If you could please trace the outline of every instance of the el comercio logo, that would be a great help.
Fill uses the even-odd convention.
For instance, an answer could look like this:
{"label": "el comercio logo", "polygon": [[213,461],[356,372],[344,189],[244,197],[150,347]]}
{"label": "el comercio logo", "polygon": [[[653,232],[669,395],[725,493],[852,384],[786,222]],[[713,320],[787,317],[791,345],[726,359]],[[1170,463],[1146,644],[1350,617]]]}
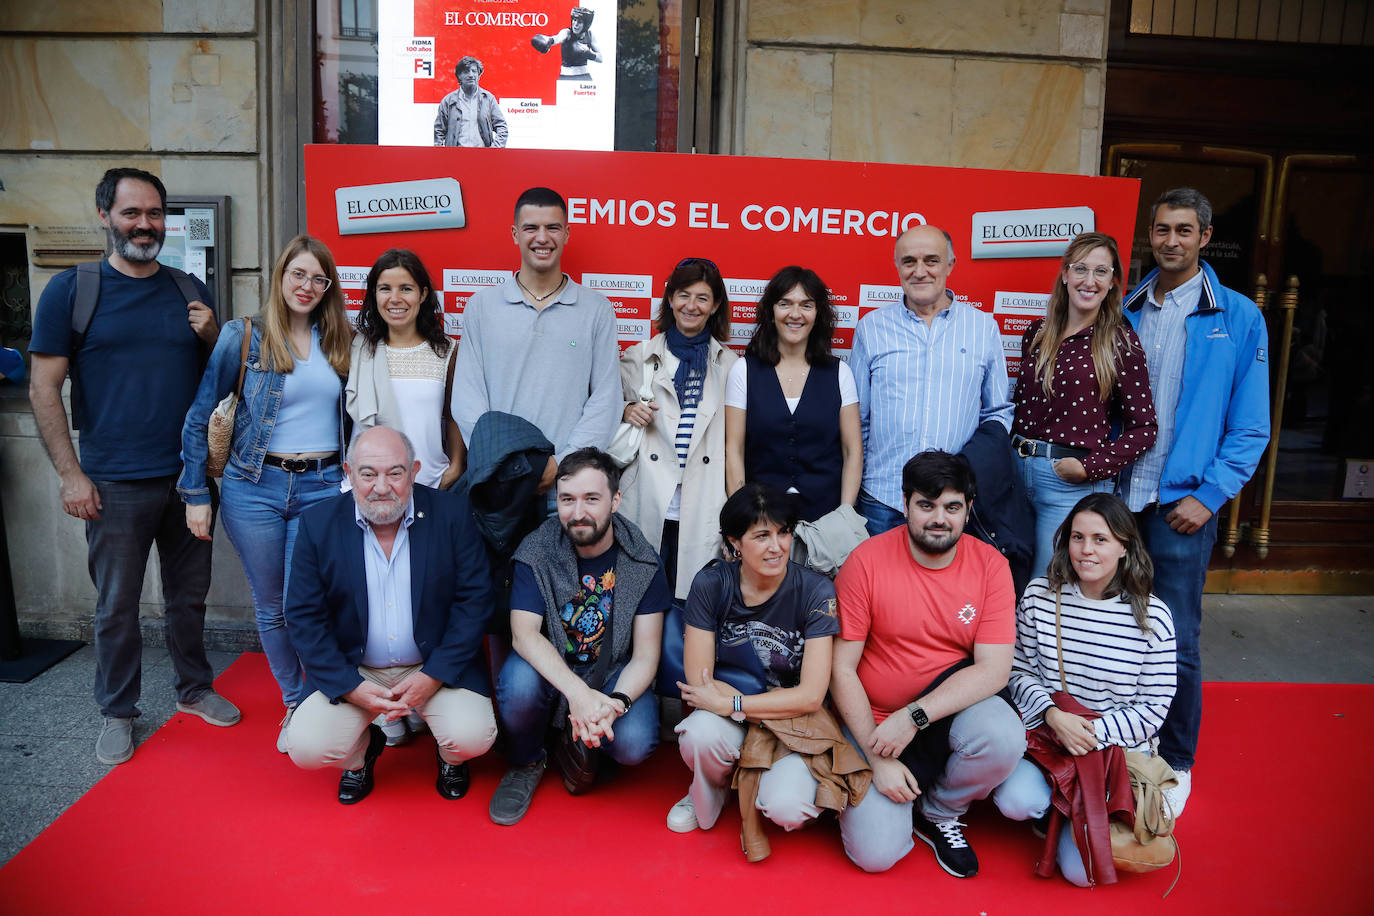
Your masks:
{"label": "el comercio logo", "polygon": [[438,178],[339,188],[335,191],[338,228],[340,235],[440,229],[461,229],[466,225],[459,181],[450,177]]}
{"label": "el comercio logo", "polygon": [[1060,257],[1076,234],[1095,230],[1095,216],[1090,206],[975,212],[972,218],[971,257],[977,259],[1044,257]]}

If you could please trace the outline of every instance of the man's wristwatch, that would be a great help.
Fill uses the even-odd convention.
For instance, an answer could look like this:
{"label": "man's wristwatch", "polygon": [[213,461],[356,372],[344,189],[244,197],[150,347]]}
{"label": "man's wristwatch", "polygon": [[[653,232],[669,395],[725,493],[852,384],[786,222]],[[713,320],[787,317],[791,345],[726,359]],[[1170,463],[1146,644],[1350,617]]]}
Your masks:
{"label": "man's wristwatch", "polygon": [[742,708],[742,695],[734,695],[732,702],[733,709],[729,717],[734,721],[743,723],[746,719],[746,715]]}
{"label": "man's wristwatch", "polygon": [[633,702],[625,693],[616,691],[607,695],[611,698],[620,701],[624,708],[627,714]]}
{"label": "man's wristwatch", "polygon": [[913,725],[918,731],[929,726],[929,720],[927,714],[921,706],[917,703],[913,702],[910,706],[909,710],[910,719]]}

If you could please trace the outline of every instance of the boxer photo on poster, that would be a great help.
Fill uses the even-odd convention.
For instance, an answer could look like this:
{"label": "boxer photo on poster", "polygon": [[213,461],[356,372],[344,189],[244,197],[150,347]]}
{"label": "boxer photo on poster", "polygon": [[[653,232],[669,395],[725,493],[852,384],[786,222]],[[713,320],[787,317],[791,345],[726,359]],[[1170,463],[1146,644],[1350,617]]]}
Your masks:
{"label": "boxer photo on poster", "polygon": [[587,66],[589,61],[602,62],[602,57],[590,30],[594,15],[594,11],[586,7],[579,6],[572,9],[570,27],[561,30],[553,36],[537,34],[531,38],[531,45],[541,54],[547,53],[553,45],[561,45],[562,63],[559,80],[591,81],[592,77]]}

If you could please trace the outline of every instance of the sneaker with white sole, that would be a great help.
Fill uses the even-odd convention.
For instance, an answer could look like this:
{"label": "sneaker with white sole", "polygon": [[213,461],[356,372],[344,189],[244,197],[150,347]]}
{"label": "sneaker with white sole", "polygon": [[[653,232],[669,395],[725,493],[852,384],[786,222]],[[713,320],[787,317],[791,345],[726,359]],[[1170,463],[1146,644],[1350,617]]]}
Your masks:
{"label": "sneaker with white sole", "polygon": [[233,704],[210,689],[193,703],[177,702],[176,709],[181,712],[196,715],[213,725],[224,727],[233,726],[240,721],[241,713]]}
{"label": "sneaker with white sole", "polygon": [[667,826],[669,830],[678,833],[688,833],[698,829],[699,825],[693,801],[690,794],[684,797],[671,808],[667,816]]}
{"label": "sneaker with white sole", "polygon": [[286,754],[289,750],[289,745],[288,730],[290,723],[297,708],[297,705],[290,705],[286,707],[285,714],[280,724],[279,734],[276,743],[276,748],[279,753]]}
{"label": "sneaker with white sole", "polygon": [[1179,771],[1175,770],[1174,774],[1177,784],[1163,789],[1163,794],[1168,810],[1175,819],[1181,815],[1191,792],[1191,770]]}
{"label": "sneaker with white sole", "polygon": [[938,864],[949,874],[959,878],[973,877],[978,872],[978,860],[963,834],[962,829],[965,825],[954,818],[937,822],[928,819],[920,810],[918,805],[913,804],[913,823],[915,836],[934,849]]}
{"label": "sneaker with white sole", "polygon": [[134,749],[132,734],[133,718],[108,717],[103,719],[102,727],[96,745],[96,757],[100,763],[108,765],[118,765],[130,759]]}

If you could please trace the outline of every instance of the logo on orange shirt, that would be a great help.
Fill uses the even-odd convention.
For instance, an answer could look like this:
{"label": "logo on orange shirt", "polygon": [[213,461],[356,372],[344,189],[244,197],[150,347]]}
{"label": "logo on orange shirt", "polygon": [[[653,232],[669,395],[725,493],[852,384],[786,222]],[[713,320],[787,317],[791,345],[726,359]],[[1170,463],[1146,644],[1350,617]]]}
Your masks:
{"label": "logo on orange shirt", "polygon": [[958,618],[967,626],[971,624],[978,613],[976,608],[970,603],[963,606],[957,613]]}

